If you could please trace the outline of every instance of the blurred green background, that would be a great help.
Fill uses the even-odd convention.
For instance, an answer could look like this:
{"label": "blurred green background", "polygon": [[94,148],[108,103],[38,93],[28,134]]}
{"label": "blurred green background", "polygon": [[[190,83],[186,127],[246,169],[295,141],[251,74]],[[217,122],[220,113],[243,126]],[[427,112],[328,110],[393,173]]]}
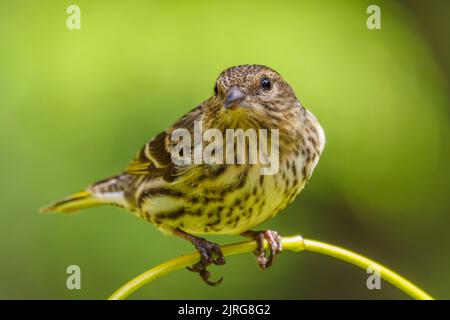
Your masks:
{"label": "blurred green background", "polygon": [[[73,1],[2,1],[0,5],[0,199],[0,298],[103,299],[126,281],[150,267],[193,249],[191,245],[177,238],[163,235],[151,225],[113,207],[98,207],[76,215],[37,215],[38,208],[60,197],[83,188],[91,182],[119,172],[147,140],[211,95],[215,78],[224,69],[233,65],[249,63],[264,64],[278,70],[294,88],[303,104],[316,114],[326,131],[328,144],[309,185],[288,209],[264,225],[287,235],[296,233],[347,247],[386,264],[438,298],[450,298],[449,99],[449,73],[450,5],[444,1],[266,1]],[[222,286],[211,288],[202,283],[197,276],[184,271],[176,272],[142,289],[131,297],[146,299],[274,298],[405,299],[405,295],[383,281],[381,290],[367,290],[365,271],[330,258],[309,253],[296,254],[285,252],[270,270],[260,272],[251,254],[229,258],[226,267],[212,267],[212,277],[225,276]],[[80,265],[82,274],[82,289],[70,291],[65,286],[67,265]],[[81,30],[70,31],[66,28],[67,6],[75,3],[81,7]],[[368,4],[378,4],[381,8],[382,30],[368,30],[366,26]],[[210,237],[218,242],[237,241],[239,237]]]}

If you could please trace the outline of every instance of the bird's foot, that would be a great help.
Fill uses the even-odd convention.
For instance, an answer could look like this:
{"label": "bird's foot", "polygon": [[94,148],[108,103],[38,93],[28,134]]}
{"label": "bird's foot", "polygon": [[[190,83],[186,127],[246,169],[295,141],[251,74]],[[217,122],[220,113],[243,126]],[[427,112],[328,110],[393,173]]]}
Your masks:
{"label": "bird's foot", "polygon": [[210,264],[221,265],[225,264],[225,259],[221,249],[220,245],[217,244],[198,237],[194,237],[190,240],[194,245],[200,254],[201,260],[196,264],[192,266],[187,268],[189,270],[193,272],[199,273],[199,274],[203,281],[209,285],[214,286],[218,285],[223,281],[223,277],[216,281],[209,281],[210,273],[207,268]]}
{"label": "bird's foot", "polygon": [[[257,243],[257,247],[254,252],[254,253],[257,258],[258,266],[262,269],[268,268],[273,264],[274,256],[282,251],[282,239],[278,232],[271,230],[266,230],[264,231],[248,231],[241,234],[244,236],[253,238]],[[269,252],[267,253],[264,247],[264,240],[268,241],[268,246]]]}

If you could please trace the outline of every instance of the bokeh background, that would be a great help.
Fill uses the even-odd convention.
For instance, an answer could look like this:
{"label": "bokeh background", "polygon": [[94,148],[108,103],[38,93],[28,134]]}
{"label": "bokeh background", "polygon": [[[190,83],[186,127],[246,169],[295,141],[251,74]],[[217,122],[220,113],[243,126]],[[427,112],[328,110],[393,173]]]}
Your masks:
{"label": "bokeh background", "polygon": [[[353,249],[391,267],[438,298],[450,298],[449,99],[450,32],[449,3],[445,1],[164,1],[2,1],[0,5],[0,254],[0,298],[102,299],[132,277],[157,264],[194,249],[178,238],[163,235],[149,224],[112,207],[97,207],[75,215],[38,215],[38,208],[60,197],[83,188],[90,183],[120,171],[147,140],[164,129],[176,119],[211,95],[216,75],[229,66],[247,63],[265,64],[279,71],[294,88],[303,104],[315,113],[325,129],[328,141],[324,154],[307,188],[287,210],[264,225],[288,235],[297,233]],[[242,298],[303,299],[335,298],[340,299],[407,299],[405,295],[383,281],[381,290],[368,291],[365,271],[333,259],[315,254],[285,252],[272,269],[260,272],[251,254],[229,258],[226,267],[212,267],[213,277],[225,276],[224,284],[214,288],[206,286],[195,275],[180,270],[138,291],[132,298],[149,299],[159,298],[198,299]],[[70,291],[65,286],[67,265],[80,265],[82,274],[82,289]],[[81,30],[71,31],[66,28],[67,8],[72,3],[81,7]],[[381,6],[382,30],[367,30],[368,4]],[[240,239],[236,237],[210,237],[222,243]]]}

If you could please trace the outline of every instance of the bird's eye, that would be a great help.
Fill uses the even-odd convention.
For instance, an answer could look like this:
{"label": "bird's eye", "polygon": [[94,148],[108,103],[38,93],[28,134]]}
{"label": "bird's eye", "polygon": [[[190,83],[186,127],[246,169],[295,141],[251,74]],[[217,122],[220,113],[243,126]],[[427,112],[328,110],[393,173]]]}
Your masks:
{"label": "bird's eye", "polygon": [[260,80],[260,84],[263,89],[268,91],[269,90],[271,89],[272,85],[270,79],[266,77],[265,77]]}
{"label": "bird's eye", "polygon": [[218,92],[218,88],[217,84],[215,84],[214,88],[214,92],[217,96]]}

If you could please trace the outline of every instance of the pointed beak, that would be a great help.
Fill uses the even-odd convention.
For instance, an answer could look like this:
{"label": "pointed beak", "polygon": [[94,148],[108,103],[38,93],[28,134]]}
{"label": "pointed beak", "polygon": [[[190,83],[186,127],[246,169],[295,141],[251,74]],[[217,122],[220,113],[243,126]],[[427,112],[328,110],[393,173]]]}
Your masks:
{"label": "pointed beak", "polygon": [[227,110],[228,109],[230,108],[233,109],[240,104],[239,103],[243,101],[245,99],[245,95],[243,91],[234,85],[233,87],[228,90],[226,100],[224,106]]}

